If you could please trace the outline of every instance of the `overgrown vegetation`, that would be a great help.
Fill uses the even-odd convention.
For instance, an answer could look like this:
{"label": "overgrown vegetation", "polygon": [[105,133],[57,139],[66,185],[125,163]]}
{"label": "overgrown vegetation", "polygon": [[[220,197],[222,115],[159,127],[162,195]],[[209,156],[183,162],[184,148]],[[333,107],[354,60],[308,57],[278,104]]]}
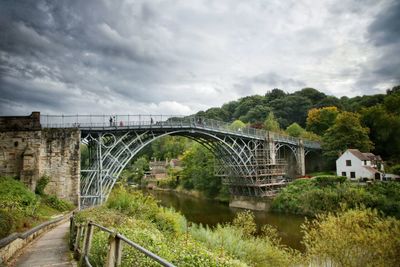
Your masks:
{"label": "overgrown vegetation", "polygon": [[60,212],[61,212],[73,209],[73,204],[60,200],[54,196],[44,195],[44,189],[48,179],[47,177],[41,178],[35,190],[41,194],[39,195],[32,192],[21,182],[11,177],[0,177],[0,239],[16,231],[23,231],[39,223]]}
{"label": "overgrown vegetation", "polygon": [[[217,226],[212,229],[208,227],[188,223],[183,216],[172,210],[159,207],[153,197],[145,196],[140,191],[129,191],[122,187],[116,187],[105,206],[82,211],[77,216],[78,222],[85,222],[91,220],[122,233],[130,239],[178,266],[364,266],[396,266],[400,253],[400,221],[389,217],[382,217],[377,211],[363,208],[347,209],[341,209],[334,213],[329,213],[322,215],[317,215],[315,219],[302,226],[306,251],[302,254],[281,244],[276,229],[268,225],[262,227],[262,234],[255,235],[256,229],[253,215],[250,211],[239,213],[232,223]],[[108,235],[95,230],[90,257],[93,266],[103,266],[107,252]],[[122,266],[157,266],[154,262],[127,246],[123,246]],[[313,180],[327,187],[333,187],[332,182],[337,183],[330,177]]]}
{"label": "overgrown vegetation", "polygon": [[325,176],[321,176],[311,179],[299,179],[290,184],[281,191],[273,201],[271,207],[274,211],[297,214],[309,215],[313,216],[320,213],[338,211],[341,204],[350,209],[363,205],[369,208],[374,208],[389,216],[394,216],[400,219],[400,184],[396,182],[380,183],[380,182],[368,185],[361,185],[352,183],[346,180],[345,177]]}
{"label": "overgrown vegetation", "polygon": [[[175,211],[159,207],[154,199],[149,196],[144,196],[140,191],[129,191],[122,187],[116,187],[105,206],[79,212],[77,218],[79,222],[91,220],[98,222],[107,227],[113,228],[125,235],[129,238],[178,266],[288,266],[300,260],[299,253],[277,244],[266,236],[254,236],[255,228],[254,218],[250,212],[239,215],[233,224],[220,225],[213,229],[197,225],[189,225],[184,217]],[[96,266],[103,265],[107,249],[107,236],[96,231],[94,237],[91,253],[92,264]],[[158,266],[153,262],[134,250],[124,246],[122,266]]]}
{"label": "overgrown vegetation", "polygon": [[310,222],[306,222],[302,227],[304,232],[304,243],[306,247],[308,261],[315,266],[337,266],[344,267],[373,266],[398,266],[400,255],[400,221],[393,218],[384,218],[380,216],[376,210],[364,209],[354,209],[331,214],[318,215],[316,219]]}

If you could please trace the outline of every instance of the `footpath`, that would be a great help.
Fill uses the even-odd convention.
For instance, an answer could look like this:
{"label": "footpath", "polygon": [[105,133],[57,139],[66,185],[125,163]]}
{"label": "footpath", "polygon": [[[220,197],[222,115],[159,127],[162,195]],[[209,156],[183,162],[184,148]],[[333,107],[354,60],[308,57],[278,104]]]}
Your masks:
{"label": "footpath", "polygon": [[61,224],[56,227],[45,233],[34,241],[27,247],[25,248],[23,252],[11,266],[31,267],[42,266],[46,266],[69,267],[78,265],[73,259],[71,255],[69,250],[68,243],[69,221]]}

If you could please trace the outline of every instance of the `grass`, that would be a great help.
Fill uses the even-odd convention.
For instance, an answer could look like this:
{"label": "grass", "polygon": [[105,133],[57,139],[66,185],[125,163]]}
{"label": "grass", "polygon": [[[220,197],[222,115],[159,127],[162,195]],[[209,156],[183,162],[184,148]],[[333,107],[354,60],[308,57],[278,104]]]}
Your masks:
{"label": "grass", "polygon": [[62,212],[73,209],[73,204],[60,200],[54,196],[44,195],[38,195],[32,192],[20,181],[11,177],[0,177],[0,238],[5,237],[14,232],[21,232],[31,228],[49,219],[53,216]]}

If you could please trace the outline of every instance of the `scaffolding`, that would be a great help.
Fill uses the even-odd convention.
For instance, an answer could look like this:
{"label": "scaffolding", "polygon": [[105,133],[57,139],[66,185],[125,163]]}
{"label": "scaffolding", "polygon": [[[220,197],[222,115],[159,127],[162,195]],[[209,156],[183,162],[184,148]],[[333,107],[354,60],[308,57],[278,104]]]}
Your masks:
{"label": "scaffolding", "polygon": [[287,171],[287,164],[285,160],[281,159],[277,159],[274,157],[275,153],[272,153],[271,149],[257,148],[249,153],[253,155],[249,158],[249,162],[245,164],[241,163],[237,164],[225,164],[223,158],[219,160],[220,164],[217,165],[215,174],[222,178],[222,183],[230,187],[229,188],[231,195],[238,196],[261,197],[273,197],[281,188],[285,186],[287,182],[285,178]]}

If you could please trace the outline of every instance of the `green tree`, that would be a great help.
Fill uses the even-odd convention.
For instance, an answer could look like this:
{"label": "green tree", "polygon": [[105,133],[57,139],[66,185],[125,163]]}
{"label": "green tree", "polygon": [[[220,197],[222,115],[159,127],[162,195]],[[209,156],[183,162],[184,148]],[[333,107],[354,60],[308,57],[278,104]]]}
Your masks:
{"label": "green tree", "polygon": [[234,118],[237,119],[247,114],[247,112],[253,108],[258,105],[262,105],[264,102],[264,97],[259,95],[252,95],[254,96],[249,96],[239,99],[239,105],[237,106],[233,115]]}
{"label": "green tree", "polygon": [[306,129],[315,133],[322,136],[328,128],[332,126],[334,123],[338,114],[339,114],[339,109],[338,111],[337,107],[331,106],[332,107],[314,108],[309,110],[308,113],[306,124]]}
{"label": "green tree", "polygon": [[250,123],[263,122],[263,121],[269,113],[270,111],[271,113],[271,108],[265,105],[257,105],[249,110],[245,115],[240,117],[239,119],[244,122],[246,123]]}
{"label": "green tree", "polygon": [[286,133],[290,135],[290,136],[297,137],[301,137],[305,130],[298,124],[297,123],[293,123],[285,129]]}
{"label": "green tree", "polygon": [[286,97],[287,95],[283,90],[276,88],[272,90],[267,92],[265,95],[266,101],[269,102],[273,100]]}
{"label": "green tree", "polygon": [[266,118],[264,122],[264,128],[269,131],[275,131],[275,132],[280,130],[280,128],[279,123],[275,117],[273,112],[270,112]]}
{"label": "green tree", "polygon": [[188,145],[188,139],[183,137],[175,136],[165,136],[165,137],[155,140],[151,143],[152,152],[152,156],[158,159],[163,160],[167,159],[176,158],[183,153],[183,152]]}
{"label": "green tree", "polygon": [[317,90],[313,88],[304,88],[294,93],[296,95],[302,96],[308,98],[312,103],[314,105],[321,101],[327,97],[324,93],[320,92]]}
{"label": "green tree", "polygon": [[184,188],[189,189],[195,189],[204,193],[206,196],[211,197],[216,196],[219,192],[221,188],[221,182],[220,178],[214,176],[214,167],[215,161],[214,157],[211,152],[199,144],[195,142],[189,149],[185,151],[181,159],[182,159],[183,166],[184,168],[181,173],[182,177],[181,182]]}
{"label": "green tree", "polygon": [[234,123],[233,121],[229,127],[232,130],[240,130],[244,128],[245,126],[246,128],[246,124],[244,123],[240,120],[235,120]]}
{"label": "green tree", "polygon": [[219,108],[213,107],[215,108],[211,108],[205,111],[204,116],[205,118],[212,119],[216,120],[225,121],[229,120],[229,113],[225,110],[221,108]]}
{"label": "green tree", "polygon": [[125,181],[125,178],[128,183],[132,183],[140,184],[145,172],[149,170],[149,163],[146,157],[142,155],[142,157],[137,158],[133,164],[129,166],[128,170],[123,172],[122,177]]}
{"label": "green tree", "polygon": [[306,119],[308,110],[312,107],[311,101],[307,98],[302,96],[294,95],[289,95],[288,97],[276,99],[270,102],[269,105],[272,107],[273,111],[279,122],[281,127],[285,128],[291,124],[291,123],[296,122],[301,126],[305,126]]}
{"label": "green tree", "polygon": [[360,120],[360,115],[355,113],[347,112],[343,112],[338,115],[334,124],[334,125],[327,130],[323,137],[323,142],[322,146],[324,155],[331,159],[335,159],[344,151],[349,148],[353,148],[358,149],[363,152],[368,152],[373,148],[373,144],[370,140],[368,134],[370,130],[366,127],[362,127]]}
{"label": "green tree", "polygon": [[381,155],[386,160],[397,161],[397,163],[400,159],[400,138],[398,138],[400,135],[400,115],[397,115],[386,110],[385,105],[377,105],[369,108],[366,108],[361,111],[362,117],[361,117],[363,124],[370,128],[370,136],[371,140],[375,143],[375,153]]}

